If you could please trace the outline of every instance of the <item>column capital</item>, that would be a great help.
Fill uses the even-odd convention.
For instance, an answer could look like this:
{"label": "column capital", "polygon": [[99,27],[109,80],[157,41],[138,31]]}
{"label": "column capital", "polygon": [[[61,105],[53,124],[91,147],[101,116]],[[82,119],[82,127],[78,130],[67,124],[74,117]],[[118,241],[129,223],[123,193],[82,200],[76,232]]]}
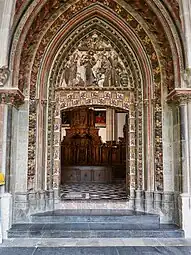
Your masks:
{"label": "column capital", "polygon": [[17,88],[11,88],[7,89],[3,88],[0,87],[0,103],[3,104],[11,104],[17,107],[24,103],[24,100],[25,98],[22,92]]}
{"label": "column capital", "polygon": [[167,102],[170,103],[181,104],[185,104],[189,102],[191,102],[191,88],[176,88],[171,92],[169,93],[166,99]]}

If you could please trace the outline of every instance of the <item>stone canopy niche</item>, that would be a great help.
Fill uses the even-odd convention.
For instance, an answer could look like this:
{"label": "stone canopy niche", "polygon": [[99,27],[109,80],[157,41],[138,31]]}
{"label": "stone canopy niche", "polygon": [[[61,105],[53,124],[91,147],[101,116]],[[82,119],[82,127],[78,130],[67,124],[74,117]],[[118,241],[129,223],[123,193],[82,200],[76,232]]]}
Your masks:
{"label": "stone canopy niche", "polygon": [[69,112],[70,123],[70,127],[66,129],[66,134],[63,139],[61,146],[61,169],[62,183],[67,182],[109,182],[113,181],[116,176],[120,177],[125,180],[126,151],[126,147],[125,138],[121,138],[120,142],[116,144],[116,141],[108,141],[105,143],[103,143],[99,134],[99,128],[95,127],[95,113],[92,107],[82,107]]}

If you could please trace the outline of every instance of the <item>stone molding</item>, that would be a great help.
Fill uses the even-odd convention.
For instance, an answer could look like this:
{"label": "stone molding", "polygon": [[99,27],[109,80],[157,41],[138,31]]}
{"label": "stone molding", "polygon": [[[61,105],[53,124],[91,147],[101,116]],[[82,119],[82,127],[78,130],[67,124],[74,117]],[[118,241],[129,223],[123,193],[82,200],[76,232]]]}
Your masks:
{"label": "stone molding", "polygon": [[190,101],[191,101],[191,88],[177,88],[172,91],[172,92],[168,94],[167,98],[167,102],[170,103],[186,103]]}
{"label": "stone molding", "polygon": [[10,71],[7,66],[2,66],[0,69],[0,87],[3,87],[5,85],[9,78],[10,72]]}
{"label": "stone molding", "polygon": [[21,106],[20,105],[24,103],[24,100],[25,98],[21,91],[17,88],[9,88],[11,89],[0,88],[0,104],[11,104],[17,107]]}

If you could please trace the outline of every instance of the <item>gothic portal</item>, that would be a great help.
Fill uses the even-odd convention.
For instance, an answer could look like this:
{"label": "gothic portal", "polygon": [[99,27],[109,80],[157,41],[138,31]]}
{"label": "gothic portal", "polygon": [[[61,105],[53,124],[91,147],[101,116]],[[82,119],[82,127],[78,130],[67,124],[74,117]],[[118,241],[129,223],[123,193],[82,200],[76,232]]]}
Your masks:
{"label": "gothic portal", "polygon": [[[182,224],[187,236],[191,236],[191,227],[187,222],[187,214],[191,213],[189,203],[191,194],[190,133],[191,119],[190,86],[191,68],[190,45],[190,15],[188,11],[191,1],[161,0],[80,0],[73,1],[57,0],[30,0],[22,1],[7,0],[1,2],[0,35],[6,40],[1,40],[0,63],[0,169],[5,175],[5,186],[0,187],[8,212],[13,213],[13,222],[27,221],[32,213],[62,208],[67,205],[61,196],[62,185],[69,183],[95,183],[108,185],[112,183],[123,183],[125,191],[125,202],[120,205],[138,211],[153,212],[159,215],[162,222]],[[6,217],[6,212],[2,211],[6,222],[10,222]]]}

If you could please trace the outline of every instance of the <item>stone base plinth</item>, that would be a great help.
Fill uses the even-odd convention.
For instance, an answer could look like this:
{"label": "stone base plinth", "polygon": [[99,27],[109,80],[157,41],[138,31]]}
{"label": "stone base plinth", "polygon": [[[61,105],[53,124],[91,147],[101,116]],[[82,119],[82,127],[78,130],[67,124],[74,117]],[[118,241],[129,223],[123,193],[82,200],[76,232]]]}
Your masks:
{"label": "stone base plinth", "polygon": [[[31,220],[30,215],[35,213],[51,211],[61,209],[76,209],[80,210],[85,209],[99,209],[97,210],[106,209],[111,210],[115,209],[120,210],[128,210],[137,211],[155,214],[160,216],[160,222],[169,224],[174,223],[178,224],[176,220],[175,209],[179,206],[174,204],[177,200],[176,201],[174,193],[165,192],[156,192],[139,190],[135,190],[131,195],[129,199],[125,200],[88,200],[78,201],[80,200],[61,201],[59,197],[55,196],[53,189],[52,190],[44,191],[21,193],[16,193],[14,201],[14,223],[30,222]],[[186,206],[186,199],[184,202],[184,206]]]}
{"label": "stone base plinth", "polygon": [[181,217],[180,215],[181,222],[181,226],[185,233],[185,237],[187,238],[191,238],[191,206],[191,194],[181,194],[180,197],[181,202],[180,205],[181,207],[179,213],[180,211]]}
{"label": "stone base plinth", "polygon": [[3,239],[7,239],[7,232],[11,226],[12,224],[12,195],[8,193],[3,193],[1,196],[1,204],[0,208],[1,212],[1,228],[2,238],[0,238],[1,240]]}

